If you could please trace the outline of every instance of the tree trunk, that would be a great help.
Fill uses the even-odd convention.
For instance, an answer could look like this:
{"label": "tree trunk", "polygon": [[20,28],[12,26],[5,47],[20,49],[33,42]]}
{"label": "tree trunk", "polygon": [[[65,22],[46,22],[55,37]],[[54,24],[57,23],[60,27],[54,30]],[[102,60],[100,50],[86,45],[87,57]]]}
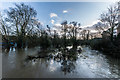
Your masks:
{"label": "tree trunk", "polygon": [[111,30],[111,40],[113,43],[113,35],[114,27],[112,27]]}

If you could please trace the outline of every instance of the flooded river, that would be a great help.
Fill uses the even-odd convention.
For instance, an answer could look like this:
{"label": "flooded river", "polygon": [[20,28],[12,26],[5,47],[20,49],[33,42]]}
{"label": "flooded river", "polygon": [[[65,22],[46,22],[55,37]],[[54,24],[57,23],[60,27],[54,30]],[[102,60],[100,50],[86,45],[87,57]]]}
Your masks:
{"label": "flooded river", "polygon": [[[33,55],[37,53],[39,49],[40,48],[23,49],[18,50],[12,49],[8,52],[10,53],[2,53],[3,67],[3,73],[2,74],[3,78],[120,78],[120,60],[116,59],[113,59],[104,55],[97,51],[93,50],[92,50],[88,47],[83,47],[83,48],[82,52],[78,55],[78,59],[76,61],[68,62],[68,64],[66,65],[60,62],[54,61],[54,59],[48,59],[50,60],[44,59],[38,59],[34,61],[25,62],[25,59],[27,55]],[[67,69],[66,66],[70,66]]]}

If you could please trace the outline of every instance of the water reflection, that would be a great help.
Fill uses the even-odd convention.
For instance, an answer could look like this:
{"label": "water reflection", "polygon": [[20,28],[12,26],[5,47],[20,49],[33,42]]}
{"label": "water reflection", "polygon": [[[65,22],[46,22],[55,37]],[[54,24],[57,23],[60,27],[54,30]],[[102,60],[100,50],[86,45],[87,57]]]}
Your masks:
{"label": "water reflection", "polygon": [[74,62],[70,61],[70,62],[66,60],[65,60],[61,63],[62,67],[61,65],[61,70],[63,71],[65,75],[68,73],[72,72],[76,69],[75,68]]}
{"label": "water reflection", "polygon": [[[56,50],[54,53],[54,56],[52,54],[50,58],[39,58],[31,60],[27,62],[26,63],[25,59],[27,56],[28,55],[37,55],[39,48],[35,47],[37,48],[25,49],[27,50],[21,49],[10,49],[8,53],[6,55],[4,51],[2,55],[3,59],[3,79],[4,77],[11,78],[29,78],[27,77],[33,78],[37,78],[46,77],[46,75],[51,78],[67,78],[65,77],[72,78],[120,78],[120,60],[116,59],[113,59],[104,55],[103,56],[100,52],[93,50],[92,50],[88,47],[83,47],[82,53],[73,55],[71,56],[74,56],[74,59],[69,56],[69,57],[65,55],[64,57],[61,57],[63,52],[59,51],[61,50]],[[55,54],[56,53],[57,51],[57,54]],[[63,53],[66,54],[68,53]]]}

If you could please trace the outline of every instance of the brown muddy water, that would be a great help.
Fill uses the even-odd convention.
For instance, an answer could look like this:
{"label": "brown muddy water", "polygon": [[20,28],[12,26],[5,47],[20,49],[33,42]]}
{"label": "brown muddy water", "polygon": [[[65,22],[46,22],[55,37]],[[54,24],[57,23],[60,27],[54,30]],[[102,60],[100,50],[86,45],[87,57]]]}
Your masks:
{"label": "brown muddy water", "polygon": [[75,61],[68,61],[66,66],[60,62],[54,61],[54,59],[43,59],[43,58],[26,62],[25,59],[27,55],[34,55],[38,52],[39,48],[37,46],[36,48],[24,49],[17,50],[13,49],[10,49],[10,51],[8,53],[2,52],[2,77],[5,78],[120,78],[120,60],[111,58],[106,56],[95,50],[92,50],[88,47],[83,47],[83,51],[78,55],[78,59]]}

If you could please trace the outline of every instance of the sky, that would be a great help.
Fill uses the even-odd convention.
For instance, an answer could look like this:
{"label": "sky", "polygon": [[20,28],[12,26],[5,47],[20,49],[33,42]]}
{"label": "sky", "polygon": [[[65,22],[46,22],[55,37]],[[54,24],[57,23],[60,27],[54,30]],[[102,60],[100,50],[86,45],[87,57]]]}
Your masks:
{"label": "sky", "polygon": [[[39,20],[44,26],[47,25],[53,26],[54,25],[59,25],[62,21],[66,20],[69,22],[67,23],[74,21],[78,21],[76,22],[81,23],[81,26],[86,26],[94,24],[99,21],[98,20],[99,18],[101,13],[106,11],[108,6],[112,4],[112,2],[23,2],[28,5],[29,5],[34,8],[37,12],[37,19],[39,19]],[[5,2],[0,2],[0,11],[4,12],[5,9],[9,10],[9,7],[15,7],[14,4],[15,2]],[[21,2],[16,2],[17,3],[19,4]]]}

